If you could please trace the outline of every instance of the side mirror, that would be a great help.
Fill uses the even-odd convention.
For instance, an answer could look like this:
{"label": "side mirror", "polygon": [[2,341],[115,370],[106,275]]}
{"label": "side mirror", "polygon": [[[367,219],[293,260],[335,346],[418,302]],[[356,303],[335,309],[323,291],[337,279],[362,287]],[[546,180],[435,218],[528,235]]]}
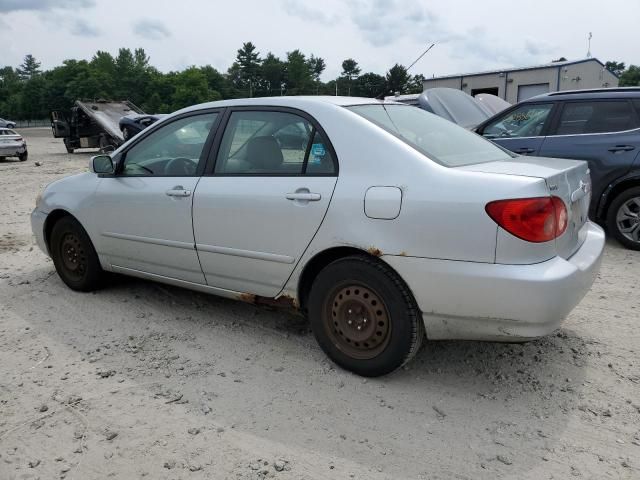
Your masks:
{"label": "side mirror", "polygon": [[115,170],[113,162],[109,155],[99,155],[91,158],[90,167],[93,172],[99,174],[113,174]]}

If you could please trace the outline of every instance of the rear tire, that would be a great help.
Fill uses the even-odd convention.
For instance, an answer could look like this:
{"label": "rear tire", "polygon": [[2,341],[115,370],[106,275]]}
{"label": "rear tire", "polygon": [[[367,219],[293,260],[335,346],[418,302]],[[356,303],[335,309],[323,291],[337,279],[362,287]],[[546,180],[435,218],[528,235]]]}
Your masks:
{"label": "rear tire", "polygon": [[403,366],[417,353],[425,336],[424,326],[421,313],[410,291],[401,278],[386,263],[364,256],[350,256],[331,263],[318,274],[312,285],[308,303],[309,318],[314,335],[324,352],[338,365],[357,374],[368,377],[375,377],[387,374]]}
{"label": "rear tire", "polygon": [[28,158],[28,152],[26,151],[22,154],[18,155],[19,161],[23,162],[27,160]]}
{"label": "rear tire", "polygon": [[66,216],[57,221],[52,230],[49,249],[57,272],[63,282],[73,290],[86,292],[95,290],[101,286],[104,274],[99,262],[97,254],[87,233],[78,221],[72,217]]}
{"label": "rear tire", "polygon": [[619,242],[628,249],[636,250],[640,250],[640,187],[635,187],[626,190],[616,196],[610,205],[607,214],[607,228],[610,234]]}

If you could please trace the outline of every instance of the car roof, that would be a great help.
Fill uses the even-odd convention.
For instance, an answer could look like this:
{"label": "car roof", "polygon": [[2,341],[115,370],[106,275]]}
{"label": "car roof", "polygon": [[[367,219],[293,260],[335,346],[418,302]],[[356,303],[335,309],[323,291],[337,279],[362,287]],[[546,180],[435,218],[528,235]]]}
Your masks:
{"label": "car roof", "polygon": [[301,108],[310,107],[316,105],[326,105],[347,106],[373,104],[400,104],[402,103],[386,100],[379,100],[374,98],[360,97],[328,96],[277,96],[273,97],[261,97],[223,100],[195,105],[179,111],[183,113],[208,108],[217,108],[239,106],[276,106],[296,108]]}
{"label": "car roof", "polygon": [[525,103],[547,101],[587,100],[592,99],[630,98],[640,98],[640,88],[636,87],[620,87],[616,88],[609,88],[593,89],[575,90],[561,91],[542,94],[525,100],[519,103]]}

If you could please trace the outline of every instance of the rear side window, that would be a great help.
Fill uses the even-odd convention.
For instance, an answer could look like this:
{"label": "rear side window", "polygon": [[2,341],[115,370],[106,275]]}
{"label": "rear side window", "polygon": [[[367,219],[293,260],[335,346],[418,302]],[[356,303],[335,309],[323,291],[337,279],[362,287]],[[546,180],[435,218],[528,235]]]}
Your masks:
{"label": "rear side window", "polygon": [[519,107],[487,125],[482,132],[483,137],[491,139],[502,138],[533,137],[540,136],[546,121],[552,108],[553,104],[526,104]]}
{"label": "rear side window", "polygon": [[327,142],[309,121],[302,117],[293,113],[274,111],[238,111],[232,113],[221,142],[214,170],[215,174],[236,175],[271,175],[281,176],[309,174],[314,175],[330,175],[335,173],[334,160],[329,150]]}
{"label": "rear side window", "polygon": [[416,107],[392,104],[367,104],[369,105],[352,106],[347,108],[397,137],[409,145],[433,160],[447,167],[454,167],[485,162],[510,159],[511,155],[491,142],[449,121]]}
{"label": "rear side window", "polygon": [[585,134],[592,134],[623,131],[638,127],[635,113],[627,100],[619,101],[579,102],[566,103],[563,108],[555,134],[560,135]]}

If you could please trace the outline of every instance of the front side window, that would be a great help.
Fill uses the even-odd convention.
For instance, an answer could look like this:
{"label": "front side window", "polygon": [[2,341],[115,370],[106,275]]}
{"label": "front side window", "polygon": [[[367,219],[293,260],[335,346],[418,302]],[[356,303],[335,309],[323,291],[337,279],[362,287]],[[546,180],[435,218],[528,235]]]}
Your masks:
{"label": "front side window", "polygon": [[502,138],[533,137],[540,136],[545,123],[552,108],[552,104],[527,104],[515,109],[497,120],[487,125],[482,132],[483,137],[491,139]]}
{"label": "front side window", "polygon": [[222,139],[215,166],[215,173],[231,175],[287,175],[318,174],[332,174],[334,170],[332,157],[328,149],[327,144],[309,121],[295,114],[275,111],[239,111],[232,113]]}
{"label": "front side window", "polygon": [[632,129],[638,127],[632,108],[626,100],[618,101],[574,102],[565,104],[555,134],[560,135],[585,134],[591,134],[622,131]]}
{"label": "front side window", "polygon": [[494,144],[471,132],[449,121],[416,107],[400,105],[373,104],[348,107],[347,108],[401,139],[406,143],[435,161],[445,166],[452,167],[492,161],[509,159],[513,157]]}
{"label": "front side window", "polygon": [[122,174],[129,176],[192,176],[196,175],[198,165],[203,161],[204,146],[218,114],[214,113],[207,113],[183,118],[172,122],[158,129],[138,143],[126,152]]}

